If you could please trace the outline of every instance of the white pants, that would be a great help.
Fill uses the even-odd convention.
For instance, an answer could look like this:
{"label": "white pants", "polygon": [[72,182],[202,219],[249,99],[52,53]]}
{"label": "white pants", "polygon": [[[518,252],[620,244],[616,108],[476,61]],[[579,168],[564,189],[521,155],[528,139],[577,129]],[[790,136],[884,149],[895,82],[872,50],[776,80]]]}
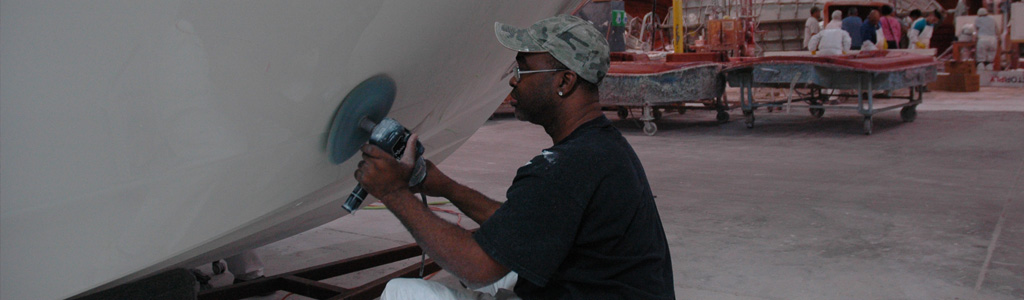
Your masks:
{"label": "white pants", "polygon": [[994,61],[996,55],[997,47],[997,40],[995,36],[979,36],[976,49],[976,60],[979,62],[986,62],[986,63]]}
{"label": "white pants", "polygon": [[239,254],[225,259],[228,269],[234,276],[237,280],[252,280],[264,276],[263,272],[264,268],[263,262],[255,252],[251,250],[246,250]]}
{"label": "white pants", "polygon": [[509,300],[520,299],[512,291],[518,279],[518,273],[510,272],[506,276],[489,285],[472,290],[461,287],[452,287],[441,283],[419,279],[403,278],[397,278],[389,281],[379,300],[404,300],[408,299],[425,300],[446,300],[450,299],[469,300]]}

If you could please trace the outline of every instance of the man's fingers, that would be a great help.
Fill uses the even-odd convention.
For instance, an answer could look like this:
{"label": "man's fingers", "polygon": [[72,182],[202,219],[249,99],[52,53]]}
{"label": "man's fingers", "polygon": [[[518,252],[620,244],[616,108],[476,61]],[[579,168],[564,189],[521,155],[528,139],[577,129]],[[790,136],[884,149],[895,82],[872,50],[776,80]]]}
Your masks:
{"label": "man's fingers", "polygon": [[401,162],[411,165],[415,163],[416,155],[416,144],[418,140],[418,134],[412,133],[407,142],[406,149],[401,159]]}
{"label": "man's fingers", "polygon": [[360,149],[363,153],[364,158],[368,157],[375,158],[380,158],[391,157],[387,152],[375,145],[370,144],[366,144]]}

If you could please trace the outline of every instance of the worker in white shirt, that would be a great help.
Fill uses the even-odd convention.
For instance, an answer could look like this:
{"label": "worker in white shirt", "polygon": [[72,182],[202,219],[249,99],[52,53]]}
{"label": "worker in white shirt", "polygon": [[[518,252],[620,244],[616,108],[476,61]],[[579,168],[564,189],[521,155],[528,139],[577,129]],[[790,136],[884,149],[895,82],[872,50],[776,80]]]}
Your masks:
{"label": "worker in white shirt", "polygon": [[817,34],[821,31],[821,27],[819,23],[821,18],[821,10],[818,6],[813,6],[810,10],[810,17],[805,21],[804,37],[802,45],[803,49],[808,49],[808,44],[811,37]]}
{"label": "worker in white shirt", "polygon": [[912,26],[908,35],[909,40],[912,48],[919,49],[926,49],[930,47],[930,41],[935,25],[939,23],[942,19],[942,13],[940,10],[936,10],[931,12],[923,19],[916,21]]}
{"label": "worker in white shirt", "polygon": [[997,41],[999,34],[999,29],[996,25],[996,21],[989,15],[987,9],[983,8],[979,8],[977,12],[977,17],[974,23],[978,40],[976,47],[976,60],[978,63],[978,69],[983,69],[992,70],[992,63],[996,55],[997,49]]}
{"label": "worker in white shirt", "polygon": [[808,44],[808,48],[815,55],[840,55],[844,54],[850,50],[852,45],[852,40],[849,34],[843,30],[841,25],[842,21],[842,12],[837,10],[833,13],[831,22],[826,27],[826,28],[816,35],[812,36]]}

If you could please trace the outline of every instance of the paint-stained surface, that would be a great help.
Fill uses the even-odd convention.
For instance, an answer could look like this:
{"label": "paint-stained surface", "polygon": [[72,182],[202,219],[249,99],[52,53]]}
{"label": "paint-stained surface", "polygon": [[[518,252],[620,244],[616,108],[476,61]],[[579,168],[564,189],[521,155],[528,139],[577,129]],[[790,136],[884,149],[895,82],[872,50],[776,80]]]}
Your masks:
{"label": "paint-stained surface", "polygon": [[725,78],[719,73],[722,69],[722,64],[707,62],[687,63],[641,62],[614,62],[608,74],[600,84],[600,100],[602,105],[622,105],[633,106],[647,104],[663,104],[712,99],[721,96],[725,86]]}

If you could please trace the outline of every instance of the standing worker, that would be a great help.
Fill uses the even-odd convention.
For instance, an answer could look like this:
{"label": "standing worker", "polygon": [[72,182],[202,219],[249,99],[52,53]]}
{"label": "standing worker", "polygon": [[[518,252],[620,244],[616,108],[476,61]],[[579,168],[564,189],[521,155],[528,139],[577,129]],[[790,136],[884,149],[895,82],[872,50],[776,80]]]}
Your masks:
{"label": "standing worker", "polygon": [[930,41],[935,25],[942,20],[941,11],[937,10],[929,13],[926,17],[915,22],[912,26],[908,36],[912,48],[919,49],[926,49],[930,47]]}
{"label": "standing worker", "polygon": [[[876,35],[879,28],[880,12],[877,10],[872,10],[869,14],[868,19],[863,22],[860,29],[860,33],[863,38],[863,42],[865,47],[871,48],[884,49],[882,45],[879,45],[879,37]],[[869,41],[871,46],[868,46]],[[865,50],[870,50],[866,48],[865,48]],[[877,50],[875,49],[869,49],[872,50]]]}
{"label": "standing worker", "polygon": [[820,18],[821,20],[821,10],[818,6],[813,6],[810,10],[810,17],[806,20],[805,25],[803,44],[802,45],[804,49],[808,49],[809,41],[811,37],[817,34],[821,31]]}
{"label": "standing worker", "polygon": [[[883,5],[880,10],[881,15],[878,23],[882,30],[884,37],[885,45],[884,47],[880,46],[879,49],[898,49],[898,43],[902,37],[902,29],[899,20],[893,16],[894,11],[892,6],[888,5]],[[883,38],[879,38],[880,42]]]}
{"label": "standing worker", "polygon": [[901,21],[902,31],[902,38],[900,42],[900,48],[904,49],[913,47],[909,41],[909,32],[914,23],[921,18],[922,12],[918,9],[913,9],[908,15],[904,17]]}
{"label": "standing worker", "polygon": [[863,41],[861,34],[861,29],[863,21],[859,16],[859,13],[856,7],[851,7],[848,11],[848,16],[842,20],[842,29],[850,35],[852,43],[852,50],[859,50]]}
{"label": "standing worker", "polygon": [[850,35],[846,31],[842,30],[841,22],[842,12],[837,10],[833,12],[831,20],[824,30],[812,37],[808,44],[809,50],[811,50],[813,55],[840,55],[845,54],[851,49],[852,43]]}
{"label": "standing worker", "polygon": [[988,15],[987,9],[983,8],[979,8],[977,12],[977,17],[974,23],[978,39],[976,49],[976,60],[978,63],[978,69],[982,69],[993,70],[992,63],[996,55],[998,43],[999,30],[994,19]]}
{"label": "standing worker", "polygon": [[[377,146],[365,144],[355,177],[370,194],[381,200],[409,231],[424,251],[442,267],[472,288],[487,288],[495,294],[419,279],[393,279],[387,285],[380,299],[486,299],[497,298],[554,299],[675,299],[669,248],[653,194],[640,161],[628,142],[603,114],[599,100],[599,85],[610,65],[609,48],[604,35],[582,18],[560,14],[523,29],[496,22],[494,28],[498,41],[507,48],[517,51],[511,84],[511,103],[518,119],[542,126],[554,144],[519,169],[503,204],[449,178],[428,161],[426,179],[414,189],[426,195],[445,197],[481,226],[477,232],[470,232],[437,216],[414,195],[409,183],[415,159],[415,151],[406,151],[406,156],[399,161]],[[415,147],[417,136],[413,134],[407,147]],[[495,282],[501,285],[501,290],[490,289]],[[507,290],[514,287],[514,296]]]}

